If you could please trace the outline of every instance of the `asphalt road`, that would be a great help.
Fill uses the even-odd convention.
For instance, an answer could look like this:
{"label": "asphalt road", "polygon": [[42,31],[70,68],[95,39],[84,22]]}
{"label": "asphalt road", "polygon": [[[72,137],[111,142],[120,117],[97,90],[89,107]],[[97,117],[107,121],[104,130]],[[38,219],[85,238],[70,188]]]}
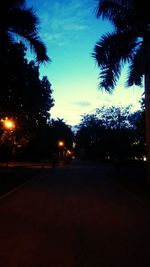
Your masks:
{"label": "asphalt road", "polygon": [[101,167],[90,165],[76,165],[76,164],[53,169],[43,170],[43,175],[35,178],[4,197],[0,199],[0,267],[111,267],[150,267],[150,207],[136,198],[121,187],[112,179],[109,171],[105,166]]}

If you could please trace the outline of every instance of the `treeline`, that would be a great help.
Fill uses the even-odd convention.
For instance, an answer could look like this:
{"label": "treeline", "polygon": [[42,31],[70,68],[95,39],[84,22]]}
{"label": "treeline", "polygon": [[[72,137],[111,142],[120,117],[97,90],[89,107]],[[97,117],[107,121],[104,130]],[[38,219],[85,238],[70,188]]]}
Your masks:
{"label": "treeline", "polygon": [[[50,110],[54,104],[54,100],[52,96],[52,91],[51,84],[46,76],[40,78],[39,71],[39,65],[34,60],[28,62],[26,58],[26,48],[24,44],[20,42],[20,43],[10,43],[5,50],[5,52],[1,58],[2,67],[0,76],[1,78],[0,103],[0,116],[1,120],[0,127],[0,160],[5,160],[6,158],[13,159],[35,159],[49,158],[53,151],[57,149],[57,144],[58,140],[63,139],[67,147],[71,147],[72,143],[72,134],[71,127],[66,124],[63,120],[52,120],[50,116]],[[12,120],[15,125],[15,129],[5,129],[3,122],[6,118]]]}
{"label": "treeline", "polygon": [[76,135],[76,153],[79,158],[91,160],[134,160],[138,159],[141,160],[145,160],[146,151],[145,138],[145,130],[144,115],[145,117],[144,107],[140,110],[135,112],[131,112],[131,105],[125,108],[121,107],[105,107],[97,109],[95,114],[83,116],[82,120],[78,127]]}

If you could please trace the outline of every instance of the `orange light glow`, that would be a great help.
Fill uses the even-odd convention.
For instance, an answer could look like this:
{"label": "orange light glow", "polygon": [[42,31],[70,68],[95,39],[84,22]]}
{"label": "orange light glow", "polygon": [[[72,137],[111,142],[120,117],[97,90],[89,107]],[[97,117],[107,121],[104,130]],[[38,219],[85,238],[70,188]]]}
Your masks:
{"label": "orange light glow", "polygon": [[3,127],[7,130],[14,130],[15,128],[15,124],[13,120],[12,119],[8,119],[6,116],[6,118],[1,120],[2,124],[3,122]]}
{"label": "orange light glow", "polygon": [[64,146],[64,142],[63,141],[59,141],[58,144],[59,147],[63,147]]}

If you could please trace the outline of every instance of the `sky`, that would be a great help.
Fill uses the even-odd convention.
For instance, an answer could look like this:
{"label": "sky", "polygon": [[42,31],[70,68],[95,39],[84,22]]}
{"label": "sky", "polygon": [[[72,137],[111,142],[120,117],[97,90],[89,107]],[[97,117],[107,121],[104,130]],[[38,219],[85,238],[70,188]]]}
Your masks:
{"label": "sky", "polygon": [[143,89],[135,86],[127,88],[125,86],[125,81],[127,72],[126,68],[123,69],[122,74],[112,95],[98,88],[99,80],[99,70],[95,60],[92,56],[93,50],[96,43],[101,37],[104,34],[111,31],[112,27],[108,21],[104,21],[96,18],[96,14],[97,0],[26,0],[27,7],[33,7],[40,21],[39,28],[39,35],[46,46],[48,55],[51,59],[51,63],[42,64],[40,67],[40,76],[47,76],[52,86],[54,102],[54,107],[50,110],[51,118],[57,119],[58,118],[63,119],[65,123],[71,126],[74,126],[80,123],[83,115],[95,113],[96,109],[104,105],[109,106],[113,105],[118,106],[126,106],[132,104],[134,110],[141,108],[139,102],[143,93]]}

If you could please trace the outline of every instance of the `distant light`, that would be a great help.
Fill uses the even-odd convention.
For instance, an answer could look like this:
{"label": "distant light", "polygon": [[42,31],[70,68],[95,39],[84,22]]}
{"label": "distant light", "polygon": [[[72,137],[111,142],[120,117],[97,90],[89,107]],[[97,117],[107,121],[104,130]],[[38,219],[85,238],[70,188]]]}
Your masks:
{"label": "distant light", "polygon": [[64,146],[64,142],[63,141],[59,141],[58,144],[59,147],[63,147]]}
{"label": "distant light", "polygon": [[6,121],[5,123],[5,127],[9,129],[13,128],[14,126],[12,121]]}
{"label": "distant light", "polygon": [[74,141],[73,143],[73,148],[77,147],[76,146],[76,143]]}
{"label": "distant light", "polygon": [[15,122],[11,119],[9,119],[6,117],[5,119],[1,119],[2,124],[3,122],[3,127],[7,130],[14,130],[15,126]]}
{"label": "distant light", "polygon": [[143,156],[143,161],[147,161],[147,160],[146,156]]}

